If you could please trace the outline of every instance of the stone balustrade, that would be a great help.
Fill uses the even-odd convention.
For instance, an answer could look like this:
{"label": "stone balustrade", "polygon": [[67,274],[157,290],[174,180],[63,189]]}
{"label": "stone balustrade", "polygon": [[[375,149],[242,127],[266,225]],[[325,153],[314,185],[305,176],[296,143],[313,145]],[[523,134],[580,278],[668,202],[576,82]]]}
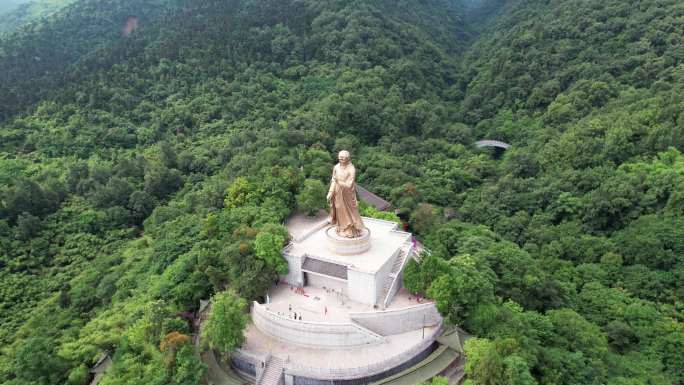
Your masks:
{"label": "stone balustrade", "polygon": [[304,346],[319,347],[351,347],[384,342],[384,337],[353,323],[333,323],[300,321],[281,316],[268,310],[265,305],[254,302],[252,309],[252,319],[256,327],[264,333],[278,339]]}
{"label": "stone balustrade", "polygon": [[437,337],[442,331],[441,325],[428,332],[423,340],[409,349],[383,360],[364,366],[344,368],[325,368],[313,367],[291,362],[285,362],[285,374],[292,376],[320,380],[339,380],[369,378],[379,374],[394,370],[401,370],[402,365],[417,359],[422,359],[421,353],[425,352],[434,344]]}
{"label": "stone balustrade", "polygon": [[434,303],[427,303],[401,309],[380,311],[350,313],[349,315],[352,321],[357,324],[380,335],[385,336],[403,333],[425,327],[438,325],[442,322],[442,318],[437,310]]}

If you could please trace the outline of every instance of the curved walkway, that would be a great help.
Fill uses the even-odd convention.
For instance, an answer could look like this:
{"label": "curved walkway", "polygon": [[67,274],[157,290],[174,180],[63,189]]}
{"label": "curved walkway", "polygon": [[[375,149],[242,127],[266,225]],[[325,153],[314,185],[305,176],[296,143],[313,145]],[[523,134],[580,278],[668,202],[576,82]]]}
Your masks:
{"label": "curved walkway", "polygon": [[424,360],[413,366],[401,372],[372,384],[377,385],[409,385],[418,384],[426,380],[438,375],[447,369],[461,354],[445,345],[441,345],[431,354]]}
{"label": "curved walkway", "polygon": [[401,372],[372,384],[373,385],[409,385],[418,384],[430,379],[438,375],[444,376],[448,378],[450,384],[458,384],[462,381],[464,376],[463,367],[465,362],[465,358],[462,352],[462,341],[469,337],[462,334],[459,328],[454,328],[447,331],[436,339],[441,344],[437,349],[422,361],[411,367]]}
{"label": "curved walkway", "polygon": [[492,140],[483,140],[475,142],[475,146],[479,148],[486,147],[494,147],[504,149],[508,149],[511,145],[500,141]]}

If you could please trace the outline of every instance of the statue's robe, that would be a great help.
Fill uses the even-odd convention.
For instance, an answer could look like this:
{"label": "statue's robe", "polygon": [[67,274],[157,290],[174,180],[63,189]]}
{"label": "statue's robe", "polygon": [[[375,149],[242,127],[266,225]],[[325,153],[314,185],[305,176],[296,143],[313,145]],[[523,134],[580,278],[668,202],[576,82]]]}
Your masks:
{"label": "statue's robe", "polygon": [[359,213],[356,193],[355,176],[355,168],[350,162],[346,167],[338,164],[333,168],[333,172],[330,189],[331,195],[331,223],[336,226],[337,234],[344,237],[359,237],[362,233],[364,227],[363,222]]}

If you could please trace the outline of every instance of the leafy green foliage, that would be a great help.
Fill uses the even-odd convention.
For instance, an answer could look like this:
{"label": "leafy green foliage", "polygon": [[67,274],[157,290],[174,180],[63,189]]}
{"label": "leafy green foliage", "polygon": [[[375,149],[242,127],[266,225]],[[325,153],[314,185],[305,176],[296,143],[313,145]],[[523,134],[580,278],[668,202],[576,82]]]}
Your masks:
{"label": "leafy green foliage", "polygon": [[359,205],[359,210],[361,215],[367,217],[385,220],[394,222],[400,225],[403,224],[401,220],[395,213],[388,211],[379,211],[373,206],[368,205],[361,201]]}
{"label": "leafy green foliage", "polygon": [[327,206],[326,198],[327,190],[325,186],[321,181],[313,179],[308,179],[304,181],[304,185],[302,189],[296,197],[297,206],[309,216],[315,216],[319,211]]}
{"label": "leafy green foliage", "polygon": [[434,377],[429,381],[420,384],[423,385],[448,385],[448,379],[445,377],[439,376],[435,376],[437,377]]}
{"label": "leafy green foliage", "polygon": [[0,34],[11,32],[25,25],[46,17],[58,11],[75,0],[5,0],[0,5]]}
{"label": "leafy green foliage", "polygon": [[[681,42],[683,9],[679,1],[516,1],[481,4],[446,1],[281,1],[81,0],[0,39],[0,215],[0,384],[85,383],[89,369],[104,350],[112,353],[114,365],[102,384],[196,384],[204,369],[183,337],[195,332],[180,315],[196,311],[200,299],[228,291],[247,301],[259,299],[287,267],[279,251],[289,238],[280,225],[317,181],[327,185],[334,156],[342,149],[351,150],[361,184],[388,200],[426,247],[421,263],[408,264],[404,286],[416,293],[433,296],[444,315],[476,336],[468,350],[468,381],[474,384],[680,384],[682,340],[684,171],[682,119],[684,76]],[[473,140],[500,139],[513,145],[503,153],[473,148]],[[121,29],[135,15],[139,27],[125,38]],[[363,208],[366,215],[396,220],[395,216]]]}
{"label": "leafy green foliage", "polygon": [[448,271],[444,274],[439,276],[432,282],[427,291],[428,296],[434,299],[437,307],[441,314],[450,322],[454,324],[460,324],[467,319],[476,306],[493,301],[493,291],[494,287],[487,270],[485,266],[477,266],[477,261],[467,254],[453,257],[447,263]]}
{"label": "leafy green foliage", "polygon": [[249,318],[246,312],[247,304],[244,299],[237,297],[236,292],[226,291],[227,292],[218,293],[213,296],[211,302],[211,312],[206,322],[203,326],[203,334],[209,346],[222,352],[229,352],[241,345],[244,340],[243,332]]}
{"label": "leafy green foliage", "polygon": [[287,274],[288,268],[287,263],[282,255],[282,250],[289,240],[289,235],[286,229],[282,226],[270,224],[263,227],[254,240],[255,255],[265,260],[266,265],[276,271],[279,275],[283,275]]}

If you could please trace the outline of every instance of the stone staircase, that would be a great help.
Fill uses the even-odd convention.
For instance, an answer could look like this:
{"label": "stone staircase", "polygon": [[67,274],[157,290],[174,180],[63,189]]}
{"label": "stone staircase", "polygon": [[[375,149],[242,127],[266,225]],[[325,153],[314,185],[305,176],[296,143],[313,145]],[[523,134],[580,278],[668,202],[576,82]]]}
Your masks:
{"label": "stone staircase", "polygon": [[383,308],[386,304],[389,292],[401,269],[405,262],[407,256],[410,252],[412,246],[412,242],[407,242],[403,244],[400,250],[397,254],[395,258],[390,272],[383,283],[383,287],[381,297],[383,301]]}
{"label": "stone staircase", "polygon": [[276,357],[272,356],[268,362],[263,374],[259,380],[257,385],[282,385],[283,381],[283,375],[284,361]]}

